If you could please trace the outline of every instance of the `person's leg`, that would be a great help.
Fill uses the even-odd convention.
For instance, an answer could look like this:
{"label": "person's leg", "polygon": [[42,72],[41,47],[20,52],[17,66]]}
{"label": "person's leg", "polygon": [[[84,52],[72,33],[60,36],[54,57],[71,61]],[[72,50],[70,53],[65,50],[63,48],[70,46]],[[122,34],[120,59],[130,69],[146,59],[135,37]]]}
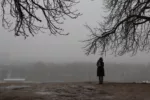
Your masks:
{"label": "person's leg", "polygon": [[99,76],[99,83],[102,84],[103,84],[103,76]]}
{"label": "person's leg", "polygon": [[101,84],[103,84],[103,76],[101,76]]}
{"label": "person's leg", "polygon": [[99,76],[99,85],[101,82],[101,76]]}

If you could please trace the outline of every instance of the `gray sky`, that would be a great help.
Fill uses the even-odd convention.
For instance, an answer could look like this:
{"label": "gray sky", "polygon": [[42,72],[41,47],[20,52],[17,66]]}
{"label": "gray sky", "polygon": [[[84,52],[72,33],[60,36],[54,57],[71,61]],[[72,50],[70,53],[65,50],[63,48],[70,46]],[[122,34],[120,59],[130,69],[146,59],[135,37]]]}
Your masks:
{"label": "gray sky", "polygon": [[[79,17],[80,18],[74,20],[68,19],[66,20],[64,25],[63,26],[65,30],[65,32],[69,32],[72,33],[68,36],[58,36],[60,35],[54,36],[50,36],[47,34],[39,34],[34,37],[31,36],[25,40],[24,39],[23,37],[14,37],[13,32],[9,32],[6,30],[1,26],[0,27],[0,48],[1,46],[0,53],[0,60],[15,61],[39,61],[60,62],[72,62],[83,61],[88,62],[86,61],[96,62],[99,56],[98,54],[94,55],[86,56],[82,48],[85,45],[79,41],[84,40],[85,40],[90,33],[89,32],[83,25],[87,23],[93,27],[97,26],[97,22],[99,21],[103,21],[102,15],[103,17],[104,13],[105,15],[102,2],[104,0],[93,0],[95,1],[87,0],[81,0],[81,2],[76,6],[83,15]],[[149,54],[141,53],[134,57],[132,57],[125,55],[121,57],[114,57],[110,55],[104,57],[104,60],[108,62],[149,62],[150,60]]]}

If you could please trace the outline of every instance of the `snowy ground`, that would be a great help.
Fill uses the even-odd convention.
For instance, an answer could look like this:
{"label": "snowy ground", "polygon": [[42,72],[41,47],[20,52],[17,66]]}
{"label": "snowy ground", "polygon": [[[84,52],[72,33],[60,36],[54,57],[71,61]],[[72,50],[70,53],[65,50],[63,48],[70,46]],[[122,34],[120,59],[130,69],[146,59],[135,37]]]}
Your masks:
{"label": "snowy ground", "polygon": [[90,83],[0,83],[0,100],[150,100],[150,84],[146,84],[126,83],[108,83],[101,85],[98,84],[94,82]]}

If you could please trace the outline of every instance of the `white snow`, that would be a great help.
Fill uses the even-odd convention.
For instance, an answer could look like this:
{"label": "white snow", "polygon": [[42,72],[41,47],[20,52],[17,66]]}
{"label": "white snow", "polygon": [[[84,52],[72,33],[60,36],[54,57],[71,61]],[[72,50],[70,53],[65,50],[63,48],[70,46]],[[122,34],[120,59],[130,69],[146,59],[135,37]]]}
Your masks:
{"label": "white snow", "polygon": [[13,85],[5,87],[5,89],[12,89],[10,90],[17,89],[27,88],[31,86],[23,85],[20,86],[16,85]]}
{"label": "white snow", "polygon": [[35,92],[36,94],[43,95],[50,95],[54,93],[49,92]]}
{"label": "white snow", "polygon": [[8,79],[4,79],[4,81],[25,81],[25,79],[13,78],[15,79],[9,78]]}

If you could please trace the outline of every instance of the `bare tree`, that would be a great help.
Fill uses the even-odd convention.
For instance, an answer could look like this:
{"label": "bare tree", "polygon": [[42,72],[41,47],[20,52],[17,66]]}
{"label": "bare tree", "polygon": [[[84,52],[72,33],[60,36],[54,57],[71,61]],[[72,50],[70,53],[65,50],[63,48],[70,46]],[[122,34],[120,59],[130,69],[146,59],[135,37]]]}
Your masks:
{"label": "bare tree", "polygon": [[121,56],[127,53],[131,53],[133,55],[137,54],[137,52],[142,51],[149,51],[150,49],[150,0],[105,0],[104,3],[106,8],[108,12],[108,16],[104,17],[104,22],[99,23],[98,28],[92,28],[88,25],[85,25],[87,29],[89,29],[92,34],[91,35],[89,39],[85,41],[88,44],[84,47],[86,48],[86,53],[88,54],[92,53],[96,53],[96,51],[99,51],[103,54],[111,50],[113,54]]}
{"label": "bare tree", "polygon": [[[75,0],[2,0],[1,4],[2,10],[2,23],[3,27],[13,30],[15,32],[15,36],[20,36],[20,35],[25,37],[29,36],[29,32],[33,36],[39,32],[42,32],[42,29],[48,29],[50,30],[50,34],[55,34],[53,35],[60,34],[63,30],[62,28],[58,27],[59,24],[63,24],[63,19],[64,21],[66,16],[67,16],[73,19],[77,18],[77,17],[81,14],[76,11],[78,10],[73,10],[72,8],[75,4],[79,3]],[[48,25],[41,24],[42,21],[44,24],[44,20],[46,20],[47,24]]]}

